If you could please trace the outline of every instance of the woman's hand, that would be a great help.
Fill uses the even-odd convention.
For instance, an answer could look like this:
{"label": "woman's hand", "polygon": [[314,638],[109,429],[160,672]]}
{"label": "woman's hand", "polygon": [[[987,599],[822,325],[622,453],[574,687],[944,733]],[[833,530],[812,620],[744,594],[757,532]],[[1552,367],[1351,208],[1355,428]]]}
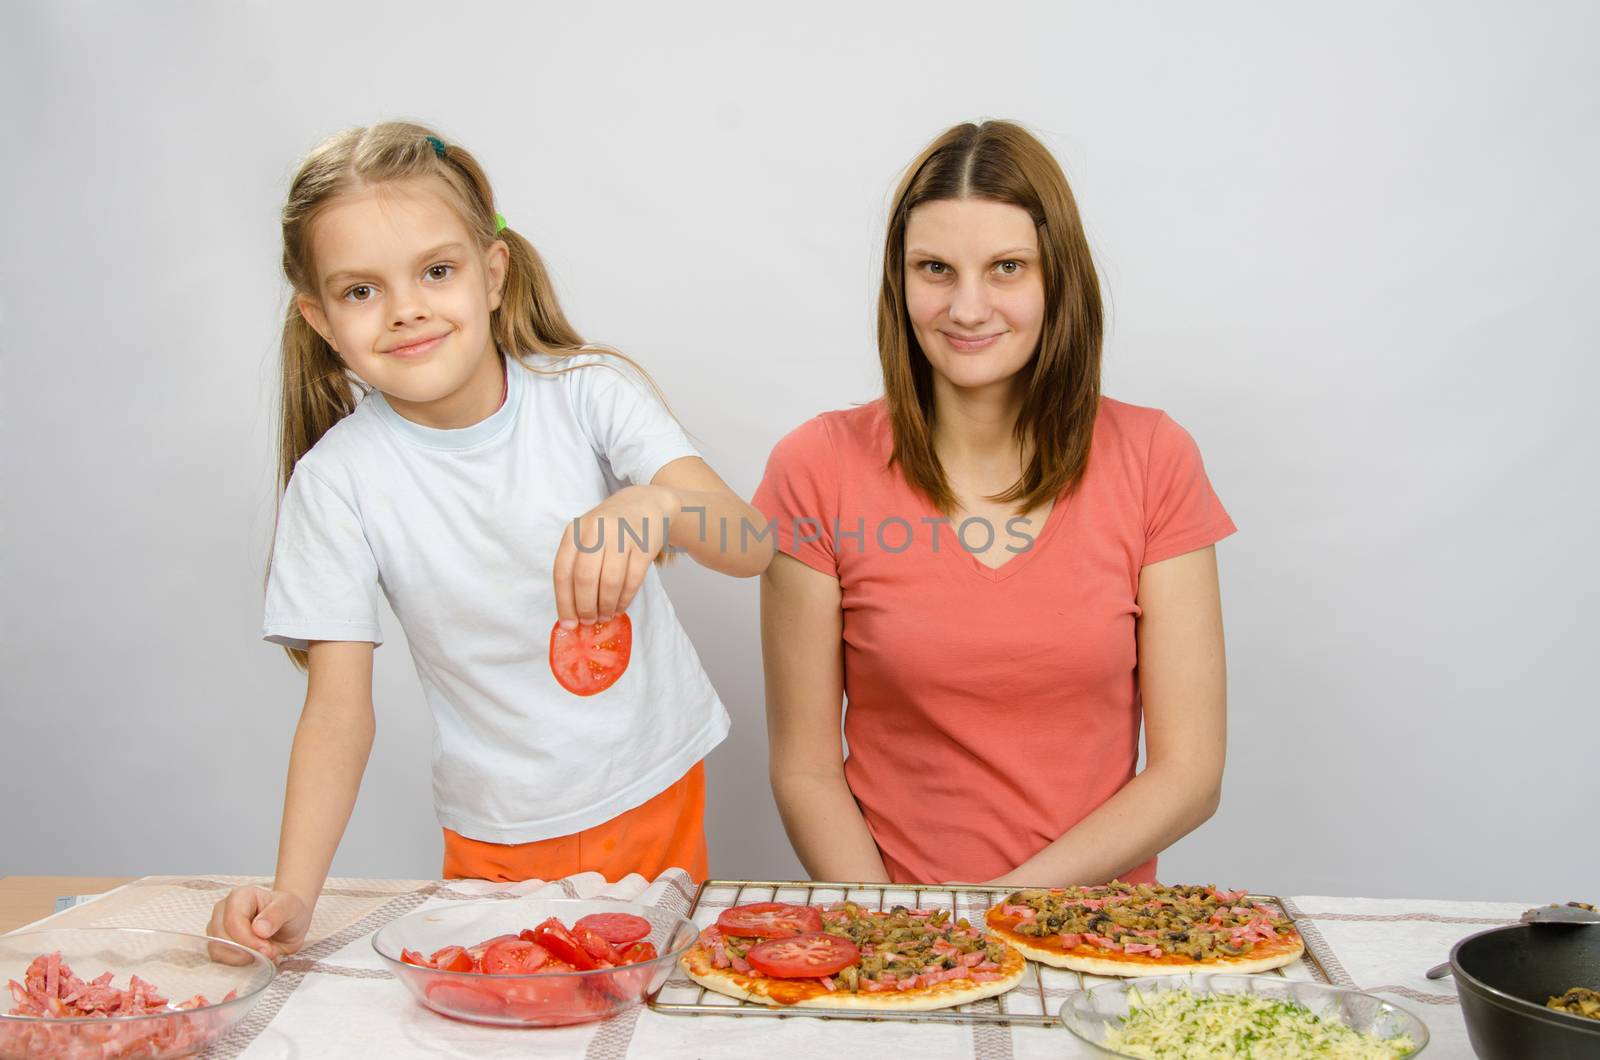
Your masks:
{"label": "woman's hand", "polygon": [[672,489],[652,484],[626,487],[566,526],[553,567],[555,597],[559,623],[566,629],[597,621],[603,622],[626,610],[643,582],[650,565],[668,544],[669,519],[680,507]]}
{"label": "woman's hand", "polygon": [[[230,939],[261,954],[274,962],[299,950],[303,944],[310,925],[312,908],[297,896],[287,891],[273,890],[253,885],[237,887],[216,903],[206,932],[212,937]],[[227,963],[246,960],[235,952],[216,946],[213,956]]]}

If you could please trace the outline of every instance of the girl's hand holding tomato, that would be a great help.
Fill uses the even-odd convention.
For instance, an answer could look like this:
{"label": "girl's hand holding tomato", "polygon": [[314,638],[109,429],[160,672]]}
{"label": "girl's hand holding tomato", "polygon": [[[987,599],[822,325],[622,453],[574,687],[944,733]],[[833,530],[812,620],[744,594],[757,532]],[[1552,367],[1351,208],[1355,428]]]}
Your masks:
{"label": "girl's hand holding tomato", "polygon": [[642,584],[650,564],[668,544],[669,519],[679,511],[676,495],[670,488],[652,485],[627,486],[566,526],[554,563],[554,591],[560,629],[574,630],[579,624],[602,623],[625,611]]}
{"label": "girl's hand holding tomato", "polygon": [[679,510],[676,494],[667,487],[649,485],[624,488],[565,528],[553,569],[558,620],[551,633],[549,659],[553,674],[564,688],[577,695],[593,695],[611,686],[626,670],[631,651],[631,622],[624,612],[643,582],[651,562],[667,547],[671,514]]}

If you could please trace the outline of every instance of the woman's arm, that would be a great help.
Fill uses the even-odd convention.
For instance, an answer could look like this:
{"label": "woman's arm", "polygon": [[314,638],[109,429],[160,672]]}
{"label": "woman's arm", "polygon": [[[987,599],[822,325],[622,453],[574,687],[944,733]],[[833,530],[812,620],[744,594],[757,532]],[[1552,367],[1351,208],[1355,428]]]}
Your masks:
{"label": "woman's arm", "polygon": [[1065,834],[996,881],[1000,886],[1100,884],[1146,861],[1207,820],[1219,805],[1226,744],[1226,667],[1215,549],[1209,547],[1143,567],[1137,598],[1142,614],[1137,627],[1138,676],[1144,714],[1147,767],[1124,787]]}
{"label": "woman's arm", "polygon": [[811,879],[856,882],[888,882],[881,856],[844,777],[841,726],[843,687],[841,595],[838,580],[786,555],[776,555],[763,578],[761,596],[762,637],[768,721],[770,779],[781,817],[792,845]]}
{"label": "woman's arm", "polygon": [[667,544],[686,552],[704,567],[735,577],[752,577],[764,572],[773,555],[772,537],[761,538],[767,523],[758,511],[736,495],[700,457],[681,457],[659,469],[649,484],[625,487],[566,527],[552,568],[558,619],[570,625],[608,619],[628,607],[645,577],[651,563]]}
{"label": "woman's arm", "polygon": [[290,757],[275,882],[271,890],[250,886],[237,888],[216,904],[207,933],[241,942],[274,960],[294,952],[302,946],[313,910],[354,805],[376,730],[371,696],[374,644],[363,642],[314,642],[310,643],[307,692]]}

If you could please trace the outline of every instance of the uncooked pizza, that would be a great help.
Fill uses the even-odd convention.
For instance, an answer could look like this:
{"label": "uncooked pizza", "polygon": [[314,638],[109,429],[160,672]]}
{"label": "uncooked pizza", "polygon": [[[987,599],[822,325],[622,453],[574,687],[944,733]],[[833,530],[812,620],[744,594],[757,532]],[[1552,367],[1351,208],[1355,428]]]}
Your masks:
{"label": "uncooked pizza", "polygon": [[1255,973],[1294,963],[1304,951],[1304,943],[1292,922],[1268,907],[1250,900],[1245,891],[1224,891],[1208,886],[1169,886],[1115,882],[1105,886],[1018,890],[987,911],[986,922],[991,933],[1039,963],[1098,975],[1137,976],[1207,972]]}
{"label": "uncooked pizza", "polygon": [[1022,979],[1027,963],[1018,950],[989,936],[964,919],[953,919],[949,911],[897,906],[884,913],[847,902],[825,906],[760,903],[726,909],[681,961],[691,979],[718,993],[769,1005],[884,1011],[923,1011],[954,1006],[1007,992]]}

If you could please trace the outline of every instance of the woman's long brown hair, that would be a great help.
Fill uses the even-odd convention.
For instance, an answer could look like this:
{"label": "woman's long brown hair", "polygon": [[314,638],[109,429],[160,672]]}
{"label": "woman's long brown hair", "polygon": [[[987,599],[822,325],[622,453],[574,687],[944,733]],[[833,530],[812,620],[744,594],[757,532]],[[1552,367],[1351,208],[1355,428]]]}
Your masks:
{"label": "woman's long brown hair", "polygon": [[1062,169],[1042,143],[1018,124],[1002,121],[956,125],[934,140],[910,165],[897,191],[888,225],[878,309],[878,346],[894,441],[890,462],[941,511],[950,515],[958,504],[933,445],[933,370],[911,328],[905,297],[905,233],[910,212],[925,202],[977,198],[1016,205],[1030,213],[1038,232],[1045,303],[1039,348],[1022,373],[1023,401],[1014,429],[1019,446],[1030,456],[1019,479],[1006,491],[987,499],[1027,512],[1077,487],[1087,464],[1099,402],[1103,310],[1098,280],[1076,204]]}

